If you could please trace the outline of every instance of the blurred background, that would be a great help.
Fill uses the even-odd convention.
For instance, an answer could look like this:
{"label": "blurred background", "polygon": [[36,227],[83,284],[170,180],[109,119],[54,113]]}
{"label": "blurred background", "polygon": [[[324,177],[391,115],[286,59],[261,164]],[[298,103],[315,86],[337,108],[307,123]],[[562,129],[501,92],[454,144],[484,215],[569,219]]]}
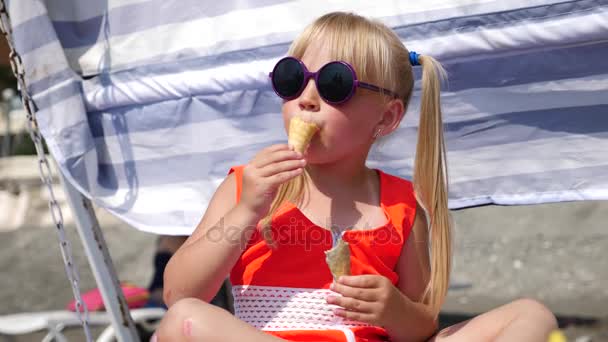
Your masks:
{"label": "blurred background", "polygon": [[[605,256],[608,245],[608,201],[559,203],[530,206],[486,206],[455,211],[455,248],[452,284],[442,315],[442,325],[452,324],[521,297],[534,298],[544,303],[558,316],[560,325],[571,341],[608,341],[608,269]],[[0,299],[0,315],[49,310],[62,310],[73,297],[65,272],[56,232],[48,206],[48,195],[40,180],[35,152],[26,130],[26,118],[19,99],[14,78],[8,64],[8,52],[4,39],[0,39]],[[134,229],[101,209],[95,209],[120,280],[146,287],[152,276],[157,236]],[[80,287],[83,292],[96,287],[74,226],[74,220],[56,176],[54,187],[60,203],[80,277]],[[39,341],[45,334],[31,334],[17,337],[0,336],[0,341]],[[79,341],[84,337],[78,328],[68,333],[69,340]]]}

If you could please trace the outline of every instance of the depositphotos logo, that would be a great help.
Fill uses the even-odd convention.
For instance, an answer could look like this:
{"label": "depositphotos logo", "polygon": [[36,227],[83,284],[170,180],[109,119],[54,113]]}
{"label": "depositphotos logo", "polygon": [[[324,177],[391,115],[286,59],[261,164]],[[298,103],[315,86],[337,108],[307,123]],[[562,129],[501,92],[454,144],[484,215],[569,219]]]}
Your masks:
{"label": "depositphotos logo", "polygon": [[[332,235],[332,231],[337,232],[343,231],[334,226],[331,230],[314,225],[306,220],[291,217],[288,222],[276,222],[272,227],[271,232],[271,236],[278,246],[304,246],[305,251],[309,251],[316,247],[331,248],[333,240]],[[375,228],[368,225],[352,231],[344,236],[345,241],[352,244],[356,244],[363,240],[367,240],[375,247],[380,247],[392,244],[400,244],[403,239],[391,223],[385,226]],[[205,238],[212,242],[219,242],[223,240],[233,244],[238,244],[243,247],[248,243],[247,237],[256,230],[260,230],[260,226],[250,226],[244,227],[230,226],[226,226],[223,218],[217,224],[209,229],[205,235]],[[328,219],[327,227],[331,226]]]}

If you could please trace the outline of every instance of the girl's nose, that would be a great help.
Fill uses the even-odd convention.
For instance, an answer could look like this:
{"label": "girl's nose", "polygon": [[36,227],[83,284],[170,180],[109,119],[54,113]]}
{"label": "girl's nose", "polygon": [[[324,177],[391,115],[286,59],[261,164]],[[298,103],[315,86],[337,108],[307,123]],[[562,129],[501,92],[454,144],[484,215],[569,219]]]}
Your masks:
{"label": "girl's nose", "polygon": [[305,88],[301,94],[298,99],[298,103],[300,110],[314,112],[319,110],[320,106],[320,97],[317,91],[316,86],[314,79],[310,78]]}

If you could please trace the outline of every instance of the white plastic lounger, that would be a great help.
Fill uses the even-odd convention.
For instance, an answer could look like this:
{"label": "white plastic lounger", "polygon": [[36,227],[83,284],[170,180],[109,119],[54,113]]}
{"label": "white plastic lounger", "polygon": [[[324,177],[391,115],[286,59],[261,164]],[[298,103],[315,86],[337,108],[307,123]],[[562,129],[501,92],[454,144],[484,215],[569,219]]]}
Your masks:
{"label": "white plastic lounger", "polygon": [[[61,332],[66,328],[80,326],[81,322],[77,314],[71,311],[44,311],[42,312],[20,313],[16,314],[0,316],[0,336],[5,335],[11,336],[22,335],[47,330],[47,335],[43,338],[43,342],[55,340],[60,342],[68,340]],[[130,310],[131,315],[135,323],[141,325],[146,331],[153,331],[156,325],[152,322],[158,322],[165,315],[166,310],[161,308],[143,308],[139,309]],[[111,325],[111,319],[107,312],[90,312],[88,322],[92,326],[108,326],[95,341],[100,342],[107,342],[114,341],[116,337],[114,329]]]}

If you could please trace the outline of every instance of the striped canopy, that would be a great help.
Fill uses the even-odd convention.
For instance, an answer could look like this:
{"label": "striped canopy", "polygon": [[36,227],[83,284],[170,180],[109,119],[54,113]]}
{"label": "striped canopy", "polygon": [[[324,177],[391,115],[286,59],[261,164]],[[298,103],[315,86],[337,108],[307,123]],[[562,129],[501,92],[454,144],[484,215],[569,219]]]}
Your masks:
{"label": "striped canopy", "polygon": [[[190,234],[200,219],[212,194],[231,166],[245,163],[263,146],[286,141],[280,111],[281,100],[273,93],[267,75],[276,61],[285,55],[290,43],[308,22],[329,11],[349,11],[378,19],[394,29],[410,50],[434,56],[444,64],[450,77],[442,96],[450,181],[450,208],[460,208],[493,203],[511,205],[608,198],[608,1],[492,0],[366,1],[338,0],[231,0],[217,1],[185,0],[8,0],[15,48],[22,57],[29,91],[34,97],[39,125],[50,151],[67,177],[82,193],[138,229],[163,234]],[[411,178],[419,112],[420,76],[416,69],[418,79],[406,118],[394,135],[374,148],[368,164],[403,177]]]}

